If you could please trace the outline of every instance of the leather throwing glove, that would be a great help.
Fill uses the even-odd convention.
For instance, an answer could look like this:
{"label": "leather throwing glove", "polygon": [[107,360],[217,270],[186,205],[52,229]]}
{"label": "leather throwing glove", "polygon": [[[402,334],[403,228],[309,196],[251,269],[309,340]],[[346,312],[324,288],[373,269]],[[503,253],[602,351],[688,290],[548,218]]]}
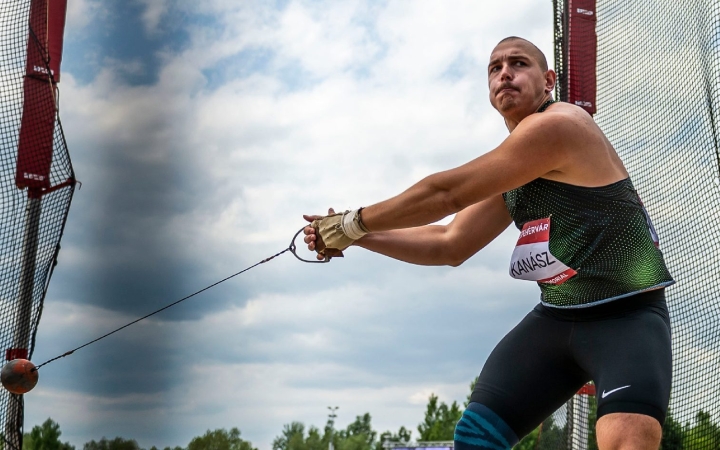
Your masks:
{"label": "leather throwing glove", "polygon": [[317,232],[324,246],[317,253],[328,257],[343,256],[342,251],[350,246],[356,240],[368,233],[368,231],[360,221],[359,210],[341,212],[335,213],[313,221],[311,225]]}

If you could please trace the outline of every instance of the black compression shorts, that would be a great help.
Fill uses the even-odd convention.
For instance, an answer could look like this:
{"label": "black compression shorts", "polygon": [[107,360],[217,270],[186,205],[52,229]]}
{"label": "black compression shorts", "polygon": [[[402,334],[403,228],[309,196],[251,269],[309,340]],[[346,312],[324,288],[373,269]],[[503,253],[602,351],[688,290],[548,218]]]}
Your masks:
{"label": "black compression shorts", "polygon": [[538,305],[499,343],[490,355],[478,379],[470,400],[486,406],[502,418],[521,439],[570,398],[589,380],[595,381],[599,418],[606,414],[619,412],[644,414],[655,418],[663,425],[667,410],[670,392],[672,366],[670,323],[663,288],[592,307],[573,309],[559,309]]}

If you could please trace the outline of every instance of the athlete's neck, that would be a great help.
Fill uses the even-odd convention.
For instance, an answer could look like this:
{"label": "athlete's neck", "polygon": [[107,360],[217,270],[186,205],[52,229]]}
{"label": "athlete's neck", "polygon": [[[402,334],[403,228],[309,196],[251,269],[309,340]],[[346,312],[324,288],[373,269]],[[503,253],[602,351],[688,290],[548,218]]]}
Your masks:
{"label": "athlete's neck", "polygon": [[522,114],[517,118],[511,115],[503,117],[507,128],[511,132],[515,129],[520,122],[530,115],[536,113],[542,112],[546,110],[551,104],[555,102],[552,98],[549,93],[547,93],[526,112]]}
{"label": "athlete's neck", "polygon": [[541,105],[536,112],[539,113],[541,113],[545,111],[551,104],[555,103],[555,100],[551,98],[551,99],[548,100]]}

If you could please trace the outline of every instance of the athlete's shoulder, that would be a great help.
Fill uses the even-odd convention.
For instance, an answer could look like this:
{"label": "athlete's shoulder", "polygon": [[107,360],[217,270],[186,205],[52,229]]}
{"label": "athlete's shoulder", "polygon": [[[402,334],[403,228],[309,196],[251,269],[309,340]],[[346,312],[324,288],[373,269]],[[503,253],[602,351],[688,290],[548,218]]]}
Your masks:
{"label": "athlete's shoulder", "polygon": [[548,107],[544,112],[532,114],[520,122],[514,131],[520,134],[540,135],[544,138],[550,138],[554,141],[558,140],[567,141],[573,141],[577,139],[585,139],[588,133],[596,133],[598,129],[591,115],[581,108],[572,104],[561,102],[556,102]]}
{"label": "athlete's shoulder", "polygon": [[564,117],[573,121],[577,121],[595,123],[593,117],[585,109],[567,102],[556,102],[548,107],[547,112],[552,113],[548,116]]}
{"label": "athlete's shoulder", "polygon": [[579,124],[594,123],[592,116],[583,109],[575,105],[564,102],[556,102],[547,107],[546,111],[532,114],[524,121],[531,123],[536,122],[551,126],[573,126]]}

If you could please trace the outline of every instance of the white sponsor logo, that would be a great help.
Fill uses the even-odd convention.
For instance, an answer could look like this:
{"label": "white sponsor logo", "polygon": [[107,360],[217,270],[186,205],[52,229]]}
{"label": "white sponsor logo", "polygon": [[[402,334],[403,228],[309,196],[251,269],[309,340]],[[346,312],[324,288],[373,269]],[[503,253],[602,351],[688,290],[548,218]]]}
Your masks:
{"label": "white sponsor logo", "polygon": [[40,73],[47,75],[48,74],[53,74],[54,76],[54,71],[50,70],[49,71],[46,67],[38,66],[34,65],[33,68],[34,71]]}
{"label": "white sponsor logo", "polygon": [[594,13],[593,11],[580,8],[577,8],[577,12],[580,14],[589,15],[591,16],[595,14]]}
{"label": "white sponsor logo", "polygon": [[605,390],[604,389],[601,395],[601,399],[602,397],[603,399],[609,395],[617,391],[630,387],[632,385],[626,385],[628,386],[624,386],[605,392]]}
{"label": "white sponsor logo", "polygon": [[593,103],[592,102],[582,101],[575,101],[575,104],[579,106],[588,107],[592,107],[593,105]]}
{"label": "white sponsor logo", "polygon": [[23,175],[25,179],[30,179],[38,181],[42,181],[46,178],[44,176],[36,174],[30,173],[24,173]]}
{"label": "white sponsor logo", "polygon": [[523,229],[521,232],[520,237],[524,237],[530,235],[540,232],[548,230],[549,226],[549,223],[540,223],[540,224],[528,227],[527,229]]}

